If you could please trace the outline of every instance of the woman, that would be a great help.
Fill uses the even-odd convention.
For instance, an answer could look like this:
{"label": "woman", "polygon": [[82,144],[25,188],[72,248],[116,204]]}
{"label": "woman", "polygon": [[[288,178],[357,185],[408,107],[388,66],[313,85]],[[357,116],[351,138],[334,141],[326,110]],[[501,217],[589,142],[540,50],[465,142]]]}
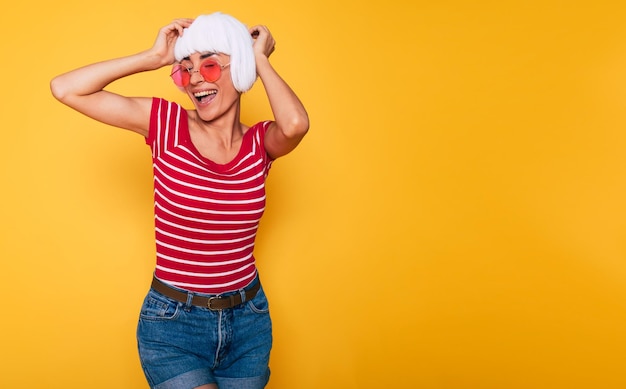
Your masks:
{"label": "woman", "polygon": [[[154,45],[148,50],[132,55],[89,65],[58,76],[51,81],[52,94],[64,104],[103,123],[133,131],[143,136],[152,150],[154,181],[155,225],[157,256],[152,286],[142,306],[137,332],[140,360],[150,386],[158,389],[173,388],[264,388],[269,378],[269,357],[272,339],[268,305],[257,273],[253,251],[256,232],[265,204],[265,180],[273,160],[293,151],[309,129],[308,115],[299,99],[273,68],[268,59],[276,43],[265,25],[248,28],[230,15],[215,13],[193,19],[178,19],[160,29]],[[113,81],[140,72],[158,69],[173,64],[171,79],[190,99],[195,109],[186,111],[180,105],[157,98],[125,97],[103,89]],[[251,88],[258,75],[264,86],[275,119],[248,127],[240,121],[241,94]]]}

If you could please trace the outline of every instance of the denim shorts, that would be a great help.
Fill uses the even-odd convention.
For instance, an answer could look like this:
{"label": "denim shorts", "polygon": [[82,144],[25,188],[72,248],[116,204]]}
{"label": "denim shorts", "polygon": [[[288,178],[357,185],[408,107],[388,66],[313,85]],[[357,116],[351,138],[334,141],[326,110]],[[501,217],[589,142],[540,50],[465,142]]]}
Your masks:
{"label": "denim shorts", "polygon": [[[216,310],[189,305],[169,298],[151,289],[146,296],[141,311],[137,331],[138,349],[143,370],[151,388],[160,389],[191,389],[204,384],[216,383],[220,389],[260,389],[265,387],[269,379],[269,358],[272,345],[272,327],[267,299],[261,286],[254,298],[230,309]],[[238,291],[221,295],[223,296],[241,293]],[[247,288],[259,282],[258,277]]]}

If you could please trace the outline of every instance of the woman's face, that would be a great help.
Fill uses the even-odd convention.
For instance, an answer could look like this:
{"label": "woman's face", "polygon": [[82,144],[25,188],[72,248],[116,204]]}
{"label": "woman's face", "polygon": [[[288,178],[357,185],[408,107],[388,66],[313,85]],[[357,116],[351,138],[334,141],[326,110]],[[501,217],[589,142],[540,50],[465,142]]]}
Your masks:
{"label": "woman's face", "polygon": [[211,121],[221,116],[232,109],[238,108],[237,103],[239,102],[240,94],[235,88],[232,81],[230,70],[230,56],[225,54],[207,53],[195,53],[181,60],[180,63],[186,70],[181,71],[188,72],[189,76],[188,84],[184,88],[189,97],[193,103],[200,117],[206,121]]}

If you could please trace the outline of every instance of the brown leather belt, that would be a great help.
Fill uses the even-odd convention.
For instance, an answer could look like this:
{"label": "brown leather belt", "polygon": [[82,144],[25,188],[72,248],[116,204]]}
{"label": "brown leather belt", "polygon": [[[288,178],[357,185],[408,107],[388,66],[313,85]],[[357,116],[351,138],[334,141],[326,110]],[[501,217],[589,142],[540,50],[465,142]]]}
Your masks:
{"label": "brown leather belt", "polygon": [[[220,310],[232,308],[242,304],[242,299],[241,294],[237,293],[229,296],[221,296],[210,297],[195,295],[192,296],[191,305],[207,308],[211,310]],[[155,277],[154,277],[151,285],[153,289],[167,297],[171,298],[180,302],[186,303],[187,301],[188,294],[186,293],[172,288]],[[248,301],[254,298],[260,288],[260,281],[258,281],[249,289],[245,290],[245,301]]]}

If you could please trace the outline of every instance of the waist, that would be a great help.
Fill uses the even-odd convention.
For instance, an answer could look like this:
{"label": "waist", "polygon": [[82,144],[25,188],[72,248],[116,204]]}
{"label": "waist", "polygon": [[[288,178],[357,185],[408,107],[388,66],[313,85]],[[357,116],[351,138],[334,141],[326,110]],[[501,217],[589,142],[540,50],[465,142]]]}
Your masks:
{"label": "waist", "polygon": [[246,258],[235,263],[227,263],[230,261],[221,261],[211,258],[211,266],[206,266],[209,260],[205,257],[197,258],[186,256],[184,264],[165,260],[166,257],[157,251],[156,266],[154,270],[154,275],[167,284],[176,286],[184,292],[192,292],[197,294],[214,295],[220,295],[246,288],[257,275],[254,255],[250,254]]}
{"label": "waist", "polygon": [[220,310],[233,308],[241,304],[254,298],[261,287],[260,281],[257,274],[254,280],[243,289],[236,291],[227,293],[223,295],[212,295],[200,294],[190,291],[185,291],[165,283],[154,276],[151,285],[152,289],[165,296],[180,302],[199,307],[207,308],[211,310]]}

